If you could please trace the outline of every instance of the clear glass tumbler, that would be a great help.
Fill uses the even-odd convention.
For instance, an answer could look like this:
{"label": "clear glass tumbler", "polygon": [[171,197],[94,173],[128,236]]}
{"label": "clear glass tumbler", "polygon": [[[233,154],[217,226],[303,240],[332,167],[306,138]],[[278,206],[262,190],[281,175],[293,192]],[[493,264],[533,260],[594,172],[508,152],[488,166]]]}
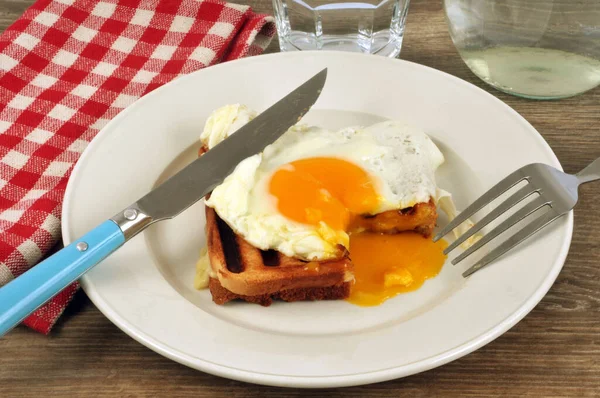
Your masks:
{"label": "clear glass tumbler", "polygon": [[399,53],[401,48],[409,0],[366,0],[346,1],[324,0],[273,0],[274,8],[281,51],[316,50],[335,50],[356,52],[396,57]]}
{"label": "clear glass tumbler", "polygon": [[600,85],[600,0],[443,0],[452,39],[464,61],[477,76],[501,91],[524,97],[538,99],[554,99],[572,96]]}

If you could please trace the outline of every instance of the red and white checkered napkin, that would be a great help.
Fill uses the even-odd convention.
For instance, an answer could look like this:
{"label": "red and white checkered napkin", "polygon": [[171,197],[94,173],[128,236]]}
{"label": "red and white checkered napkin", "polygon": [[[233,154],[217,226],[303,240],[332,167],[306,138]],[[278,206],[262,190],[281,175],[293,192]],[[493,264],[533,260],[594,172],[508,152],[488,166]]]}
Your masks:
{"label": "red and white checkered napkin", "polygon": [[[219,62],[262,53],[275,33],[273,19],[268,16],[254,14],[249,7],[213,0],[39,0],[0,37],[0,287],[22,273],[42,259],[60,239],[61,204],[70,172],[85,147],[104,125],[124,108],[143,95],[179,76]],[[39,332],[48,333],[79,286],[73,284],[23,322]]]}

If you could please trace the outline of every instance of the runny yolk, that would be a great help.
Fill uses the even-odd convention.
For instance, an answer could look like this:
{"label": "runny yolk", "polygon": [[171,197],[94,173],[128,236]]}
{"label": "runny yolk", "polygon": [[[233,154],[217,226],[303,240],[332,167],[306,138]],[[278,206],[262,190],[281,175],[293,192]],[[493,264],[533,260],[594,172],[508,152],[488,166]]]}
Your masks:
{"label": "runny yolk", "polygon": [[448,245],[443,239],[437,242],[427,239],[416,233],[406,232],[390,235],[365,232],[351,235],[349,251],[354,267],[355,280],[348,301],[361,306],[372,306],[380,304],[386,300],[400,293],[416,290],[423,284],[425,280],[436,276],[440,271],[447,257],[442,252]]}
{"label": "runny yolk", "polygon": [[370,212],[377,208],[379,200],[372,178],[366,171],[352,163],[338,158],[317,157],[298,160],[281,167],[275,172],[271,178],[269,186],[270,193],[277,199],[277,207],[279,212],[286,217],[298,222],[311,225],[317,225],[323,222],[333,229],[346,231],[353,216]]}

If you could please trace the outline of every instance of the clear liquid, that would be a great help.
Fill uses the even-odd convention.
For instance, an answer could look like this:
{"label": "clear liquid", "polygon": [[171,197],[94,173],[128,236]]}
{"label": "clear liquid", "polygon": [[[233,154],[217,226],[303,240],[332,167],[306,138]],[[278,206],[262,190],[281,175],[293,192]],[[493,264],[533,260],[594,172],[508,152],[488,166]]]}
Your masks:
{"label": "clear liquid", "polygon": [[483,50],[471,51],[461,51],[461,55],[472,71],[479,77],[496,88],[509,93],[531,98],[546,99],[569,97],[586,91],[600,85],[600,60],[564,51],[548,49],[523,47],[498,47]]}
{"label": "clear liquid", "polygon": [[399,54],[402,42],[405,18],[409,0],[365,0],[358,2],[330,2],[326,0],[274,0],[280,46],[283,51],[312,50],[333,50],[357,52],[395,57]]}

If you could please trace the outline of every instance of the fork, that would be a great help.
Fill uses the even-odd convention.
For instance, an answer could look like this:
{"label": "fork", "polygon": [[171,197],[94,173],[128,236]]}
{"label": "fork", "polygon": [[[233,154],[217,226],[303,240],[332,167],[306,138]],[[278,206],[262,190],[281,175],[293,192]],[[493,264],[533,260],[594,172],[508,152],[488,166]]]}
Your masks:
{"label": "fork", "polygon": [[[469,206],[440,231],[432,240],[437,241],[463,223],[489,203],[521,182],[526,180],[526,184],[490,212],[459,237],[445,249],[444,254],[449,253],[494,220],[533,194],[538,196],[507,218],[489,232],[483,236],[462,253],[452,260],[452,264],[456,265],[515,224],[534,213],[536,217],[525,226],[479,260],[462,274],[466,278],[486,266],[552,222],[572,210],[578,201],[578,187],[582,184],[600,179],[600,158],[599,158],[575,175],[565,173],[545,164],[537,163],[527,165],[512,173],[490,189]],[[540,211],[547,208],[545,212]]]}

